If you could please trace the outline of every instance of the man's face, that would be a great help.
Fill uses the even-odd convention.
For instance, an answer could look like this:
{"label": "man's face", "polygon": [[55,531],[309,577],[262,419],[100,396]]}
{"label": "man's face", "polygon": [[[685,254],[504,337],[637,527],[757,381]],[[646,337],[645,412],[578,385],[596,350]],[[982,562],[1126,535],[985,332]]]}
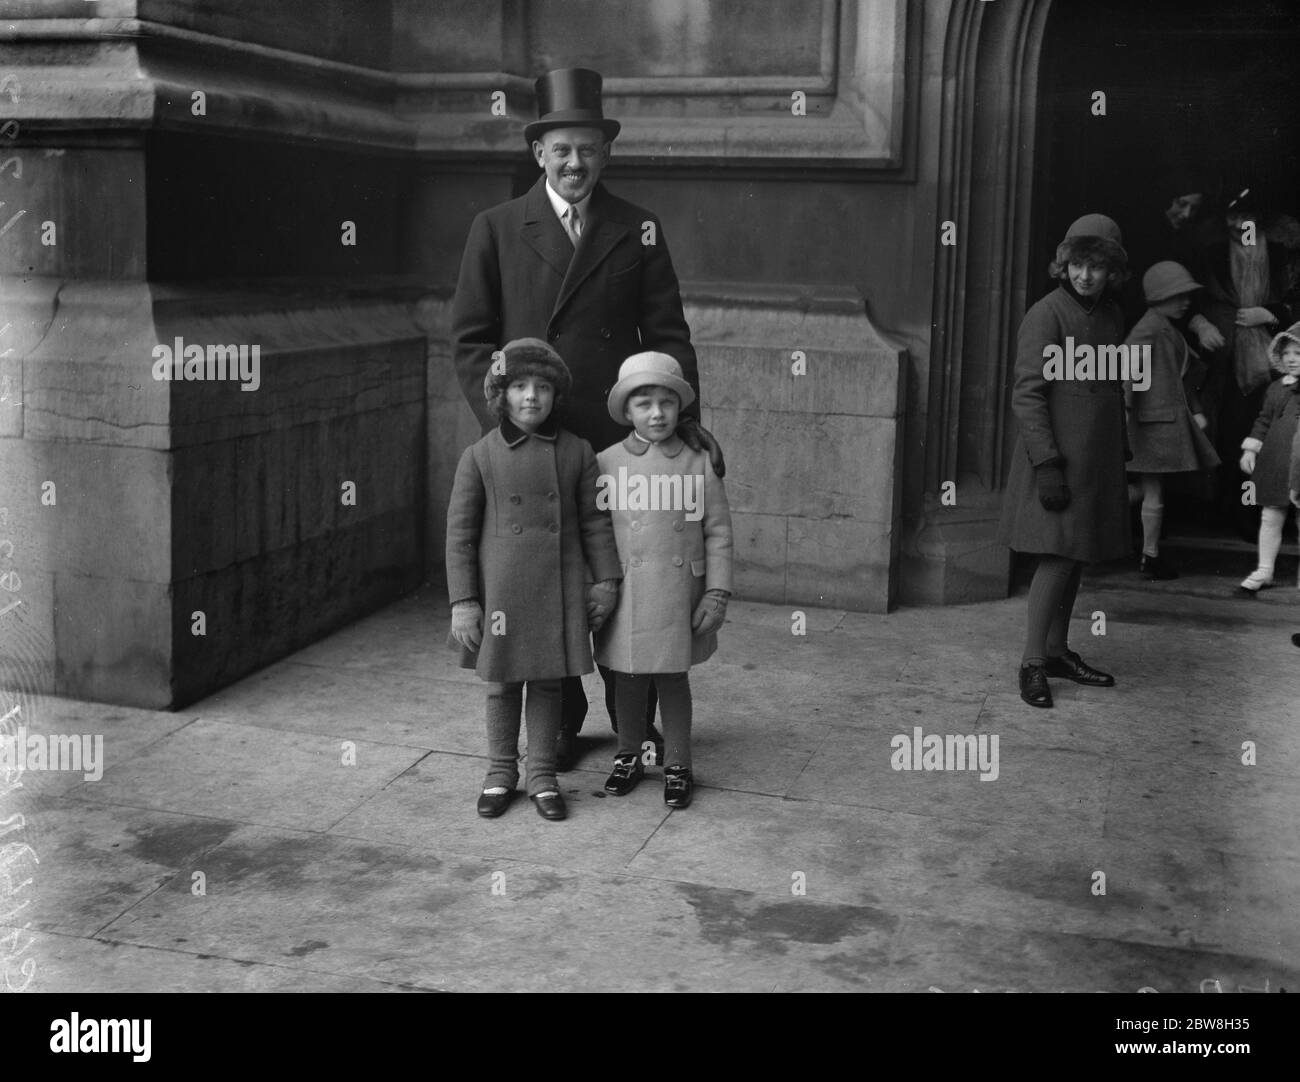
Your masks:
{"label": "man's face", "polygon": [[1175,197],[1165,212],[1165,216],[1171,227],[1176,231],[1181,231],[1199,213],[1203,200],[1203,195],[1199,193],[1191,193]]}
{"label": "man's face", "polygon": [[546,173],[548,182],[553,190],[569,203],[576,204],[590,194],[609,159],[610,147],[599,128],[556,128],[543,134],[542,138],[533,142],[534,157]]}

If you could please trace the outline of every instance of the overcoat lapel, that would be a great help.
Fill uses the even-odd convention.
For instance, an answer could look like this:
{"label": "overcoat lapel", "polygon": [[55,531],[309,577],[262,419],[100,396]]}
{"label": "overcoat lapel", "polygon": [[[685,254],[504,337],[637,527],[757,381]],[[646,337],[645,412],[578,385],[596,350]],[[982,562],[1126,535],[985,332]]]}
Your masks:
{"label": "overcoat lapel", "polygon": [[544,176],[528,193],[525,204],[524,222],[520,232],[521,239],[527,245],[563,279],[574,259],[574,249],[564,228],[559,221],[544,190],[545,180]]}
{"label": "overcoat lapel", "polygon": [[[602,213],[603,188],[598,185],[588,206],[587,222],[576,250],[569,265],[557,299],[553,315],[558,314],[579,287],[628,233],[627,227],[604,217]],[[546,196],[542,193],[543,202]]]}

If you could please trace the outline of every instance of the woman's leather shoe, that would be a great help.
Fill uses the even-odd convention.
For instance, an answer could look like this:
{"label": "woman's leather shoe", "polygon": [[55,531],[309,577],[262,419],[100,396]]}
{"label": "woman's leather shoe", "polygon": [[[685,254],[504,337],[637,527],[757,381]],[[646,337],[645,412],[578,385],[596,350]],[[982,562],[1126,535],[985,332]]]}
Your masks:
{"label": "woman's leather shoe", "polygon": [[538,795],[531,798],[536,806],[539,814],[544,818],[550,820],[564,820],[567,816],[567,810],[562,795],[557,792]]}
{"label": "woman's leather shoe", "polygon": [[1139,561],[1139,573],[1149,580],[1170,580],[1179,578],[1179,573],[1167,560],[1159,556],[1151,556],[1143,553]]}
{"label": "woman's leather shoe", "polygon": [[693,794],[693,782],[690,769],[683,767],[669,767],[664,770],[665,783],[664,792],[664,803],[673,808],[685,808],[690,805]]}
{"label": "woman's leather shoe", "polygon": [[507,808],[515,796],[514,790],[501,794],[481,793],[477,802],[477,812],[479,816],[486,818],[494,818],[500,816]]}
{"label": "woman's leather shoe", "polygon": [[1028,704],[1035,707],[1050,708],[1054,705],[1045,667],[1038,665],[1021,665],[1019,672],[1020,697]]}
{"label": "woman's leather shoe", "polygon": [[1048,676],[1065,678],[1084,685],[1098,687],[1106,687],[1113,686],[1115,682],[1113,676],[1089,666],[1077,653],[1068,650],[1058,658],[1047,658],[1046,663],[1046,672]]}

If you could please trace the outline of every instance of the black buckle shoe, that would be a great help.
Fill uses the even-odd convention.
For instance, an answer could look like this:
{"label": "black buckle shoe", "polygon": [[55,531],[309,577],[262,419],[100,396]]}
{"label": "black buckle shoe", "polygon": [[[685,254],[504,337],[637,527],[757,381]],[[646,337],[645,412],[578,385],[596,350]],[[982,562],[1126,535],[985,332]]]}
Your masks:
{"label": "black buckle shoe", "polygon": [[638,757],[634,755],[620,755],[615,758],[613,770],[604,784],[604,791],[617,796],[624,796],[633,790],[644,775],[644,769]]}
{"label": "black buckle shoe", "polygon": [[1112,675],[1096,669],[1086,664],[1077,653],[1067,650],[1060,658],[1047,658],[1045,669],[1048,676],[1065,678],[1080,684],[1097,687],[1112,687],[1115,682]]}
{"label": "black buckle shoe", "polygon": [[484,792],[479,795],[477,803],[477,812],[479,816],[486,818],[494,818],[503,814],[513,800],[516,792],[511,791],[501,794],[492,794]]}
{"label": "black buckle shoe", "polygon": [[567,816],[567,809],[562,795],[557,792],[546,794],[540,794],[531,798],[536,806],[539,815],[548,820],[564,820]]}
{"label": "black buckle shoe", "polygon": [[1142,554],[1139,565],[1139,573],[1149,580],[1169,580],[1179,578],[1179,573],[1168,561],[1161,557]]}
{"label": "black buckle shoe", "polygon": [[1019,672],[1019,686],[1021,699],[1033,707],[1049,708],[1053,707],[1053,701],[1045,667],[1037,665],[1021,665]]}
{"label": "black buckle shoe", "polygon": [[690,768],[680,767],[667,767],[664,772],[664,803],[673,808],[685,808],[690,805],[693,794],[693,781]]}

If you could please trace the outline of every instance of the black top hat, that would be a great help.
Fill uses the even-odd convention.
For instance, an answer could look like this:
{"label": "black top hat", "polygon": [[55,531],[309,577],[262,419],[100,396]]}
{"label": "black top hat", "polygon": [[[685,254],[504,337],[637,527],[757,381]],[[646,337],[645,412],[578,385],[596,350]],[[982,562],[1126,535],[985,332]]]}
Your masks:
{"label": "black top hat", "polygon": [[622,128],[618,121],[604,118],[601,101],[602,76],[592,69],[570,68],[551,71],[536,79],[535,88],[539,119],[525,126],[524,137],[530,146],[548,130],[564,127],[595,127],[602,131],[608,141],[614,139]]}

